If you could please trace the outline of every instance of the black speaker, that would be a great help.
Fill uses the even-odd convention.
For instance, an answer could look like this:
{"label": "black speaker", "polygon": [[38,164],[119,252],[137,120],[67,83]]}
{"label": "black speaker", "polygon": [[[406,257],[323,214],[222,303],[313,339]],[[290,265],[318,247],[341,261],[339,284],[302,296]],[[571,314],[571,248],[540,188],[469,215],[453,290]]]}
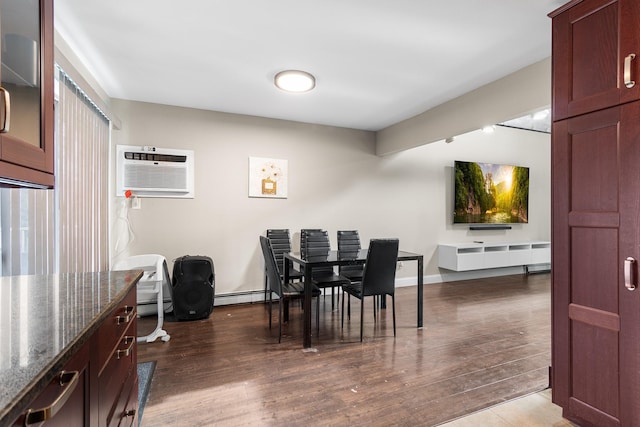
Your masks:
{"label": "black speaker", "polygon": [[215,278],[213,261],[210,257],[204,256],[191,256],[187,255],[177,258],[174,262],[172,284],[172,295],[174,314],[177,320],[194,320],[208,318],[213,309],[215,294]]}

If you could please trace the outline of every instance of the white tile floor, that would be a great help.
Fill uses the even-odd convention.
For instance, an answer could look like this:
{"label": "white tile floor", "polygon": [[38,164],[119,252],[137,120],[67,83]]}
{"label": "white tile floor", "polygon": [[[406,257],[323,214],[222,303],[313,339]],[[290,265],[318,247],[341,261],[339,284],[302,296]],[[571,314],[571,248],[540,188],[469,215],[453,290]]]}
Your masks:
{"label": "white tile floor", "polygon": [[524,397],[500,404],[447,423],[441,425],[441,427],[482,427],[486,426],[497,427],[573,427],[575,425],[562,417],[562,409],[551,402],[551,390],[547,389],[538,393],[531,394]]}

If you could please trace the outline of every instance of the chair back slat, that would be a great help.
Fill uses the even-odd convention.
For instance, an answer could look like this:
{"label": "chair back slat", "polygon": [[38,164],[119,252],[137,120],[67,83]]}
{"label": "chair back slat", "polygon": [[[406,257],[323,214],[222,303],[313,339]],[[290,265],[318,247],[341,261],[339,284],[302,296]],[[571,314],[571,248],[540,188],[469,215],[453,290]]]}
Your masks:
{"label": "chair back slat", "polygon": [[[317,257],[321,259],[327,256],[331,248],[328,232],[324,230],[312,229],[305,229],[305,237],[303,245],[304,249],[304,257],[307,259]],[[313,270],[314,277],[325,274],[333,274],[334,271],[332,266],[328,266],[324,267],[315,267]]]}
{"label": "chair back slat", "polygon": [[369,245],[367,259],[363,272],[362,291],[364,296],[379,295],[393,295],[395,291],[395,277],[399,243],[399,239],[371,239]]}
{"label": "chair back slat", "polygon": [[[339,256],[342,259],[348,259],[356,256],[361,248],[360,238],[357,230],[337,230],[337,236]],[[353,279],[357,279],[362,278],[364,265],[348,265],[339,267],[339,273]]]}
{"label": "chair back slat", "polygon": [[356,251],[361,249],[361,245],[358,230],[337,230],[338,251]]}
{"label": "chair back slat", "polygon": [[283,275],[284,254],[291,252],[291,244],[289,230],[287,229],[268,229],[266,235],[269,241],[273,253],[275,257],[277,269],[280,275]]}
{"label": "chair back slat", "polygon": [[300,253],[302,257],[306,257],[306,241],[307,235],[311,232],[320,232],[323,230],[319,229],[301,229],[300,234]]}

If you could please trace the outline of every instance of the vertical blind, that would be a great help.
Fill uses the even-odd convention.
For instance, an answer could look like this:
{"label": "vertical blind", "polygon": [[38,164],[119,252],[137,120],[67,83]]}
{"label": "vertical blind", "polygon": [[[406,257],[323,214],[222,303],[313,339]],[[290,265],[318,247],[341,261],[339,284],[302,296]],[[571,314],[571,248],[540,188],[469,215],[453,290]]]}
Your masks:
{"label": "vertical blind", "polygon": [[55,195],[58,208],[56,246],[57,263],[60,272],[82,272],[107,270],[109,265],[108,214],[108,186],[110,125],[109,121],[78,86],[63,71],[59,69],[59,97],[57,113],[58,135],[56,155],[56,188]]}
{"label": "vertical blind", "polygon": [[55,166],[55,190],[21,189],[0,188],[0,244],[2,252],[0,275],[41,274],[60,272],[81,272],[107,270],[109,266],[108,176],[109,164],[110,122],[77,85],[58,67],[56,119]]}
{"label": "vertical blind", "polygon": [[54,222],[53,218],[54,206],[54,190],[44,190],[8,188],[1,188],[0,193],[0,243],[2,250],[2,261],[0,268],[0,275],[45,274],[53,272],[54,268]]}

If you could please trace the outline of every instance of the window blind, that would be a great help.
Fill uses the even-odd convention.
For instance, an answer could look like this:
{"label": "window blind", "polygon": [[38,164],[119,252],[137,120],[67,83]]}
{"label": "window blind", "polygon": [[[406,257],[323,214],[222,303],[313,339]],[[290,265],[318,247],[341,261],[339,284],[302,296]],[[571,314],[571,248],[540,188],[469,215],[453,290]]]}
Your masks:
{"label": "window blind", "polygon": [[4,276],[9,275],[40,274],[52,273],[54,269],[54,222],[53,218],[54,206],[54,190],[46,190],[7,188],[1,188],[0,193],[0,245],[2,249],[2,261],[0,265],[0,274]]}
{"label": "window blind", "polygon": [[109,266],[108,172],[109,166],[110,122],[74,81],[59,68],[59,84],[57,118],[58,130],[56,150],[56,172],[55,195],[57,209],[56,246],[57,264],[60,272],[82,272],[106,270]]}

